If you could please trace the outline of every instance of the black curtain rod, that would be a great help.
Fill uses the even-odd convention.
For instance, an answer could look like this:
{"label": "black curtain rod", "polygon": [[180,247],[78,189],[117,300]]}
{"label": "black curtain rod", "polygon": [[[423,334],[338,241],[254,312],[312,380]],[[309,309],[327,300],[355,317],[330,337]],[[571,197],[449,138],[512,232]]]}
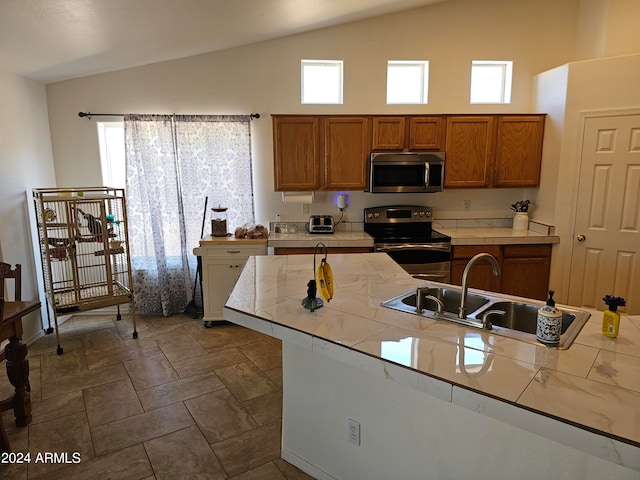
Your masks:
{"label": "black curtain rod", "polygon": [[[126,114],[97,114],[89,112],[80,112],[79,111],[78,116],[82,118],[86,118],[90,119],[94,116],[123,116]],[[251,120],[252,119],[259,119],[261,114],[257,113],[253,113],[249,115]]]}

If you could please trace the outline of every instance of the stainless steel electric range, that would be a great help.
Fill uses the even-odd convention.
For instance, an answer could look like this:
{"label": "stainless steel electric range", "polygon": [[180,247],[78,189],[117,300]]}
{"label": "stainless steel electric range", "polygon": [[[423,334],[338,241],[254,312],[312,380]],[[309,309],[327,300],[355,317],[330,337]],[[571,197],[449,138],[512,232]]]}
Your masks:
{"label": "stainless steel electric range", "polygon": [[415,278],[449,283],[450,279],[451,245],[451,238],[432,229],[432,208],[423,206],[393,205],[368,208],[364,210],[364,230],[374,238],[374,250],[378,252],[385,252],[397,263]]}

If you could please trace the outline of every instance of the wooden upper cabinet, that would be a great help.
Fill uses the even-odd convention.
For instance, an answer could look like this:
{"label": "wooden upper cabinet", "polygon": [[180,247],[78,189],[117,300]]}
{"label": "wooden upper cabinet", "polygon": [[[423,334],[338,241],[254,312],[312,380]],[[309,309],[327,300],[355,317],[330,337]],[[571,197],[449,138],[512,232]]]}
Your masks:
{"label": "wooden upper cabinet", "polygon": [[366,190],[369,158],[371,147],[371,131],[370,116],[309,116],[273,115],[274,157],[274,191],[362,190]]}
{"label": "wooden upper cabinet", "polygon": [[405,151],[410,150],[443,150],[444,144],[446,123],[442,116],[381,116],[373,118],[373,139],[372,144],[373,150]]}
{"label": "wooden upper cabinet", "polygon": [[435,116],[431,117],[410,117],[409,142],[409,149],[414,150],[436,150],[443,151],[445,143],[445,130],[446,126],[445,119],[440,116]]}
{"label": "wooden upper cabinet", "polygon": [[273,116],[274,151],[274,184],[276,191],[299,191],[316,190],[320,188],[321,162],[321,147],[320,136],[321,122],[319,117],[303,116]]}
{"label": "wooden upper cabinet", "polygon": [[540,115],[532,116],[502,116],[498,118],[497,127],[495,162],[493,183],[495,187],[527,186],[535,186],[539,185],[542,152],[542,148],[545,116]]}
{"label": "wooden upper cabinet", "polygon": [[371,147],[371,130],[369,117],[326,117],[324,121],[324,183],[323,188],[327,190],[366,190],[369,158]]}
{"label": "wooden upper cabinet", "polygon": [[445,187],[454,188],[513,187],[539,186],[545,115],[492,115],[490,116],[450,116],[447,120],[446,134]]}
{"label": "wooden upper cabinet", "polygon": [[273,115],[274,157],[274,185],[276,191],[349,190],[366,190],[368,182],[368,169],[371,150],[380,151],[411,151],[444,150],[446,154],[444,188],[530,187],[539,185],[545,115],[436,115],[428,116],[406,115],[402,116],[330,115]]}
{"label": "wooden upper cabinet", "polygon": [[373,139],[372,144],[373,150],[402,150],[405,148],[406,126],[406,121],[405,117],[373,117]]}
{"label": "wooden upper cabinet", "polygon": [[493,116],[451,116],[447,118],[446,135],[446,145],[445,174],[444,187],[459,187],[478,188],[491,186],[495,135]]}

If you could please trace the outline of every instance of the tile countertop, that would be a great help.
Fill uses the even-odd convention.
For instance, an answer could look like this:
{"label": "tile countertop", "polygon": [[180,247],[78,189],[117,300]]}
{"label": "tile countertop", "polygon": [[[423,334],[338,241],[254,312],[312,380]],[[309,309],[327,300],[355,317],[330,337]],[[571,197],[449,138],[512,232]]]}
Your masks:
{"label": "tile countertop", "polygon": [[[329,303],[312,313],[301,306],[301,299],[306,296],[306,283],[312,276],[312,255],[250,257],[225,307],[225,319],[314,350],[316,343],[329,345],[337,358],[367,370],[367,362],[382,362],[385,377],[419,390],[425,382],[443,382],[451,388],[444,398],[498,420],[508,423],[636,470],[640,470],[640,316],[622,316],[619,338],[611,339],[601,334],[602,312],[590,311],[591,317],[569,349],[563,351],[502,337],[494,333],[380,307],[380,302],[424,283],[411,277],[384,253],[329,255],[334,275],[337,296]],[[462,400],[459,391],[469,392],[476,400]],[[400,352],[400,345],[412,346]]]}
{"label": "tile countertop", "polygon": [[452,237],[452,246],[461,245],[498,245],[521,244],[540,244],[559,243],[560,240],[558,236],[546,233],[540,233],[532,230],[518,231],[511,228],[488,227],[480,228],[459,228],[433,227],[439,232]]}
{"label": "tile countertop", "polygon": [[[541,232],[533,230],[517,231],[510,228],[496,226],[472,227],[453,227],[446,225],[440,225],[434,222],[434,229],[452,238],[452,245],[496,245],[519,244],[554,244],[560,241],[558,236],[545,232]],[[373,247],[373,237],[361,230],[338,230],[332,234],[311,234],[304,232],[301,227],[297,233],[289,234],[270,232],[268,240],[268,247],[314,247],[319,241],[330,247]]]}

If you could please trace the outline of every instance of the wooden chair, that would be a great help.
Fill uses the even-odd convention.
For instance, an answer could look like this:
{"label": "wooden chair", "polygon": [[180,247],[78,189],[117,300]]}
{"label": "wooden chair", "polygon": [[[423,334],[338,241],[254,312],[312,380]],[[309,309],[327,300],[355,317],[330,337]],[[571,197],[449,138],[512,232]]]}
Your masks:
{"label": "wooden chair", "polygon": [[[14,270],[9,263],[0,262],[0,296],[4,300],[6,298],[5,287],[6,279],[13,279],[14,287],[14,301],[21,301],[21,264],[16,264]],[[4,361],[7,358],[3,347],[0,350],[0,362]],[[0,316],[0,320],[4,317]]]}
{"label": "wooden chair", "polygon": [[[21,294],[21,267],[18,263],[13,270],[9,264],[0,261],[0,341],[10,340],[0,353],[0,361],[6,360],[7,375],[10,382],[15,388],[15,392],[8,398],[0,401],[0,412],[13,409],[18,427],[30,424],[32,418],[30,396],[29,369],[26,345],[22,343],[22,317],[36,311],[40,308],[40,301],[22,301]],[[7,435],[0,415],[0,451],[11,451]],[[14,283],[14,301],[9,301],[6,296],[7,290],[4,285],[7,279],[12,279]]]}
{"label": "wooden chair", "polygon": [[6,298],[5,289],[5,279],[14,279],[14,301],[21,301],[21,264],[16,264],[14,269],[12,269],[10,264],[2,262],[0,262],[0,297]]}
{"label": "wooden chair", "polygon": [[[0,452],[11,452],[11,448],[9,442],[8,435],[7,435],[2,416],[2,412],[0,409]],[[2,319],[4,314],[4,297],[0,294],[0,319]],[[1,280],[2,285],[3,284],[4,280]]]}

